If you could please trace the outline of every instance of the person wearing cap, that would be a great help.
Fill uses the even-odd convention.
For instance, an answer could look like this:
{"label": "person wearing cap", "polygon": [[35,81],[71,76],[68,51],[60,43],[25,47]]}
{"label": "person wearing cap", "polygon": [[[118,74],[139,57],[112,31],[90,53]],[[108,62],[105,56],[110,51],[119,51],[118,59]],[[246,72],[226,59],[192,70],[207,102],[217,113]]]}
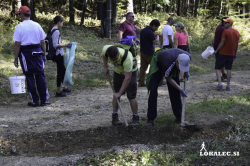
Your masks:
{"label": "person wearing cap", "polygon": [[150,66],[150,70],[147,79],[147,87],[150,92],[148,102],[148,110],[147,114],[148,120],[146,126],[154,126],[154,121],[157,116],[157,103],[158,89],[159,83],[162,77],[166,77],[168,89],[172,108],[174,114],[176,118],[175,121],[180,124],[181,120],[182,106],[181,95],[187,97],[187,92],[180,87],[179,74],[180,71],[185,72],[183,77],[188,79],[189,75],[190,77],[189,70],[189,66],[191,58],[191,55],[187,52],[177,48],[171,49],[164,49],[157,51],[152,59]]}
{"label": "person wearing cap", "polygon": [[138,83],[138,87],[142,87],[146,86],[145,83],[145,77],[147,68],[150,63],[152,58],[155,51],[155,44],[156,46],[159,42],[159,39],[160,33],[159,33],[155,35],[154,33],[158,28],[160,25],[160,21],[156,19],[155,19],[151,21],[150,25],[141,30],[140,35],[140,51],[141,55],[140,56],[140,62],[141,64],[139,78]]}
{"label": "person wearing cap", "polygon": [[[217,78],[219,83],[217,87],[215,88],[218,90],[222,90],[223,88],[222,84],[221,83],[220,70],[225,66],[226,71],[227,69],[227,84],[226,89],[227,91],[231,91],[232,90],[230,86],[231,72],[233,62],[236,57],[237,50],[238,48],[239,36],[239,32],[235,29],[232,28],[232,26],[234,22],[232,18],[226,18],[228,19],[223,19],[226,30],[224,30],[222,34],[221,41],[219,44],[218,48],[216,50],[213,55],[214,56],[216,55],[216,59],[215,68],[217,74]],[[219,52],[218,56],[217,53],[217,52]]]}
{"label": "person wearing cap", "polygon": [[[46,59],[44,54],[46,50],[45,42],[44,40],[46,35],[41,26],[37,23],[29,19],[31,14],[30,9],[26,6],[21,6],[19,10],[15,14],[19,14],[22,22],[17,25],[15,29],[13,39],[15,42],[14,47],[15,59],[14,63],[15,67],[18,67],[18,56],[19,58],[22,69],[27,81],[27,89],[31,97],[31,102],[28,103],[28,106],[33,106],[33,107],[49,105],[52,102],[48,101],[49,93],[47,88],[46,83],[44,72],[44,64]],[[36,93],[37,89],[39,93],[38,97],[37,91]],[[39,98],[40,96],[40,104],[39,102]]]}
{"label": "person wearing cap", "polygon": [[[221,21],[221,24],[217,26],[215,33],[213,46],[215,51],[218,47],[219,43],[220,43],[223,31],[227,29],[225,28],[223,19],[227,19],[229,17],[223,17]],[[221,70],[222,76],[221,75],[221,80],[222,82],[226,82],[227,76],[225,73],[224,66]],[[217,71],[216,73],[216,78],[218,82],[217,75]],[[216,57],[219,53],[219,50],[216,55]]]}
{"label": "person wearing cap", "polygon": [[[178,48],[184,50],[184,51],[188,51],[190,54],[190,46],[188,36],[188,34],[184,25],[182,22],[178,22],[177,24],[174,24],[175,28],[177,32],[176,32],[174,37],[175,39],[175,44],[174,48]],[[181,76],[180,81],[183,82],[184,80],[183,75],[185,74],[181,71],[180,74],[180,78]]]}
{"label": "person wearing cap", "polygon": [[160,41],[162,42],[160,42],[163,46],[163,48],[173,48],[174,46],[174,37],[173,39],[174,32],[171,26],[174,24],[174,19],[173,17],[169,17],[167,21],[167,24],[163,27],[162,31],[162,35]]}

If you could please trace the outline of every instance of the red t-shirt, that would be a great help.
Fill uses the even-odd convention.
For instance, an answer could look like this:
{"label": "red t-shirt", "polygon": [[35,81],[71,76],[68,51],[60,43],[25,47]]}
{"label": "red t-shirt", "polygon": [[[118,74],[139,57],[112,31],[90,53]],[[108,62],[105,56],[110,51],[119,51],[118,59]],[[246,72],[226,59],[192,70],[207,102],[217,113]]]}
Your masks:
{"label": "red t-shirt", "polygon": [[123,32],[122,38],[123,36],[123,38],[127,36],[135,36],[134,40],[133,38],[134,42],[136,42],[136,30],[133,25],[134,24],[130,24],[126,21],[124,22],[120,25],[119,30]]}
{"label": "red t-shirt", "polygon": [[225,38],[225,42],[221,49],[220,48],[219,54],[223,55],[234,56],[236,52],[236,48],[238,43],[239,37],[239,32],[237,30],[233,29],[227,29],[223,31],[222,38]]}
{"label": "red t-shirt", "polygon": [[179,33],[181,32],[176,32],[175,35],[175,39],[178,39],[178,45],[187,45],[188,32],[185,36],[184,32]]}

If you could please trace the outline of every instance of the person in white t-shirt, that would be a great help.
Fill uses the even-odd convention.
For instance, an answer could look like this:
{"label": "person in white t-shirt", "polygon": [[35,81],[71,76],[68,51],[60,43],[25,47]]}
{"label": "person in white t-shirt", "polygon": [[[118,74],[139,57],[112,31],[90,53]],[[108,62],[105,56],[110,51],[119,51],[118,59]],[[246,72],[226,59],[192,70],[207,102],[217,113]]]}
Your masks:
{"label": "person in white t-shirt", "polygon": [[160,38],[161,43],[163,46],[163,48],[173,48],[174,46],[174,40],[173,35],[174,37],[174,32],[171,26],[174,24],[174,19],[173,17],[169,17],[167,23],[162,30],[161,40]]}
{"label": "person in white t-shirt", "polygon": [[[15,43],[14,47],[15,59],[14,63],[15,67],[18,67],[18,56],[19,58],[22,69],[27,81],[27,89],[31,97],[31,102],[28,103],[28,106],[38,107],[39,106],[46,106],[52,103],[48,101],[49,95],[48,90],[46,84],[44,72],[44,63],[46,60],[44,53],[46,52],[46,48],[44,38],[45,40],[46,35],[41,26],[37,23],[31,20],[30,19],[31,10],[26,6],[21,6],[19,10],[15,14],[19,14],[22,22],[17,25],[14,34],[13,39]],[[38,89],[39,94],[40,95],[36,94]],[[40,97],[40,103],[38,102]]]}

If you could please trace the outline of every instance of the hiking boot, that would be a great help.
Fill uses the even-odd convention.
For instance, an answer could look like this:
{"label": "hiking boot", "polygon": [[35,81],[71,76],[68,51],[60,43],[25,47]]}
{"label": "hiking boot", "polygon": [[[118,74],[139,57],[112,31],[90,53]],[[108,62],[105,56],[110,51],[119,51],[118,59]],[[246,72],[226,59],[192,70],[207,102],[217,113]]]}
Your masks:
{"label": "hiking boot", "polygon": [[232,87],[231,89],[230,85],[227,85],[226,87],[226,91],[232,91]]}
{"label": "hiking boot", "polygon": [[153,127],[154,125],[154,120],[148,120],[146,124],[145,123],[145,127]]}
{"label": "hiking boot", "polygon": [[51,104],[51,102],[49,101],[45,101],[45,102],[40,104],[40,106],[46,106]]}
{"label": "hiking boot", "polygon": [[39,104],[39,103],[28,102],[28,106],[37,107],[41,106]]}
{"label": "hiking boot", "polygon": [[66,97],[67,95],[67,93],[65,92],[60,91],[62,92],[58,93],[56,92],[55,98],[56,97]]}
{"label": "hiking boot", "polygon": [[63,92],[69,93],[73,91],[72,90],[67,88],[68,89],[63,89]]}
{"label": "hiking boot", "polygon": [[139,126],[140,125],[139,116],[140,115],[133,115],[133,117],[132,121],[129,126]]}
{"label": "hiking boot", "polygon": [[122,123],[119,119],[118,117],[118,113],[113,113],[112,116],[112,125],[117,126],[118,125],[122,125]]}
{"label": "hiking boot", "polygon": [[222,90],[223,88],[223,86],[218,84],[216,88],[218,91]]}

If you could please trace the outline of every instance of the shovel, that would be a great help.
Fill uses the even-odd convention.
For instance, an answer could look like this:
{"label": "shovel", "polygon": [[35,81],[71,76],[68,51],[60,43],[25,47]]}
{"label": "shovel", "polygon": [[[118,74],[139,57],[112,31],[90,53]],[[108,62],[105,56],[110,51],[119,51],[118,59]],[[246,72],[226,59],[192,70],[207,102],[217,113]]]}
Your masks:
{"label": "shovel", "polygon": [[[183,127],[192,129],[196,127],[196,125],[194,124],[190,124],[186,122],[184,116],[185,118],[185,98],[183,95],[183,99],[182,102],[183,100],[182,104],[183,103],[182,107],[182,111],[181,122],[180,126]],[[185,77],[184,79],[184,92],[186,89],[186,83],[187,79]]]}
{"label": "shovel", "polygon": [[[127,128],[128,124],[126,120],[125,116],[122,110],[120,103],[118,99],[116,99],[118,105],[122,115],[123,119]],[[110,76],[111,75],[107,74],[108,79],[113,92],[114,93],[115,93],[111,80]]]}

